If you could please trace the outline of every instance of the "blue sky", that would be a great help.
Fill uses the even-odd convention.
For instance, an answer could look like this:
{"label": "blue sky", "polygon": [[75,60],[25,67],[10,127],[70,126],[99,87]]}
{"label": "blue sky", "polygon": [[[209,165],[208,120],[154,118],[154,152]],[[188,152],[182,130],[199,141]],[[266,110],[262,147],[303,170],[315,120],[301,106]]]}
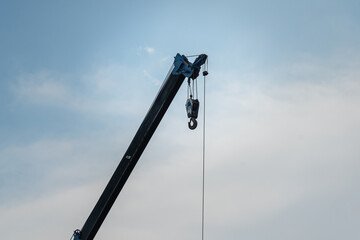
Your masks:
{"label": "blue sky", "polygon": [[[205,53],[209,55],[209,73],[206,96],[207,116],[206,220],[205,239],[354,239],[358,234],[360,187],[360,151],[357,144],[360,140],[360,54],[360,3],[356,1],[128,1],[3,1],[0,6],[0,238],[55,239],[69,238],[73,230],[82,226],[136,131],[168,71],[177,52],[187,55]],[[98,234],[97,238],[156,239],[199,239],[201,231],[201,138],[202,116],[197,131],[188,131],[185,113],[186,89],[183,85]],[[200,101],[203,106],[203,94],[200,90]]]}

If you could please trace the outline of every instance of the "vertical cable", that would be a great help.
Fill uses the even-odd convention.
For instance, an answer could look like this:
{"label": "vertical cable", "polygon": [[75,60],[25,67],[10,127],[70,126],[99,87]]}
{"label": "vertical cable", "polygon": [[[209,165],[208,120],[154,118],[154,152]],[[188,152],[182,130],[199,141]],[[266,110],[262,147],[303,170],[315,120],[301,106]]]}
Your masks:
{"label": "vertical cable", "polygon": [[[197,79],[195,79],[194,82],[195,82],[195,86],[196,94],[195,99],[198,99],[198,90]],[[195,95],[195,94],[194,93],[194,95]]]}
{"label": "vertical cable", "polygon": [[205,217],[204,219],[205,207],[205,128],[205,115],[205,105],[206,101],[205,97],[206,83],[206,78],[204,75],[204,87],[203,91],[204,97],[203,118],[203,136],[202,156],[203,154],[202,163],[202,224],[201,239],[204,240],[204,229],[205,221],[204,223]]}

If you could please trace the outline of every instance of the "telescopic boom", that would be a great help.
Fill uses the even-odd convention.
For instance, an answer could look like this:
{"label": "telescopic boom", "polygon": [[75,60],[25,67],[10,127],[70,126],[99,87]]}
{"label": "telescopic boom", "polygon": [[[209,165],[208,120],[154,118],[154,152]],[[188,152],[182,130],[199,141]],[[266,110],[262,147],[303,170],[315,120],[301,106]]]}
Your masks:
{"label": "telescopic boom", "polygon": [[194,79],[198,77],[201,67],[205,62],[208,56],[204,54],[199,55],[193,63],[190,63],[184,55],[177,54],[173,64],[172,69],[164,81],[154,101],[133,139],[124,155],[114,173],[81,230],[75,230],[74,235],[74,240],[92,240],[98,231],[127,180],[140,157],[143,152],[164,115],[179,89],[185,78]]}

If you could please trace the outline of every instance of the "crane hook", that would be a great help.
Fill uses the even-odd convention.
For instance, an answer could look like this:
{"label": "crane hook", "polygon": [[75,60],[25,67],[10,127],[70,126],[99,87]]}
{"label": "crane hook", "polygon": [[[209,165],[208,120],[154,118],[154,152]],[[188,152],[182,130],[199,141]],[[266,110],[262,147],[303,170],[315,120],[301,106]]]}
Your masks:
{"label": "crane hook", "polygon": [[193,130],[197,127],[197,123],[196,119],[198,116],[199,105],[199,101],[197,99],[193,99],[191,95],[190,98],[186,101],[186,105],[185,103],[188,118],[190,118],[190,119],[188,123],[188,127],[192,130]]}
{"label": "crane hook", "polygon": [[188,121],[188,125],[189,129],[194,130],[197,126],[197,122],[195,118],[190,118],[189,123]]}

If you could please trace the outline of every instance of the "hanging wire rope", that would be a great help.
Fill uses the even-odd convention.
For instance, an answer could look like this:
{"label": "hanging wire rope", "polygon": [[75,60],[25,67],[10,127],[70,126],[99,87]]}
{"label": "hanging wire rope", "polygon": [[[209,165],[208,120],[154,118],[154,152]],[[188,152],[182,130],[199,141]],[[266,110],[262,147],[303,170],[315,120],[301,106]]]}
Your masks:
{"label": "hanging wire rope", "polygon": [[198,55],[193,55],[185,56],[188,58],[193,57],[197,57],[201,54],[196,54]]}
{"label": "hanging wire rope", "polygon": [[198,90],[197,79],[194,80],[196,94],[195,97],[197,100],[198,96]]}
{"label": "hanging wire rope", "polygon": [[206,134],[205,136],[206,130],[206,111],[205,113],[206,107],[206,75],[208,74],[207,69],[208,71],[208,60],[206,60],[206,67],[203,72],[204,80],[203,96],[204,100],[203,109],[203,127],[202,144],[203,142],[202,151],[202,203],[201,230],[201,239],[204,240],[204,236],[205,218],[205,162],[206,154],[205,156],[206,150],[206,144],[205,139],[206,141]]}
{"label": "hanging wire rope", "polygon": [[[204,65],[204,69],[203,74],[204,78],[203,99],[204,97],[203,114],[203,119],[202,142],[202,188],[201,193],[202,191],[201,202],[201,240],[204,240],[205,226],[205,170],[206,148],[206,134],[205,136],[206,130],[206,77],[208,74],[208,59],[207,59],[205,64]],[[193,79],[193,81],[192,82],[189,78],[188,80],[187,95],[188,99],[187,104],[189,100],[189,98],[193,98],[197,99],[198,97],[198,90],[197,79]],[[189,128],[191,129],[195,129],[197,124],[196,124],[191,128],[190,124],[189,123]],[[186,56],[189,57],[195,57],[199,55],[193,55],[191,56]]]}

